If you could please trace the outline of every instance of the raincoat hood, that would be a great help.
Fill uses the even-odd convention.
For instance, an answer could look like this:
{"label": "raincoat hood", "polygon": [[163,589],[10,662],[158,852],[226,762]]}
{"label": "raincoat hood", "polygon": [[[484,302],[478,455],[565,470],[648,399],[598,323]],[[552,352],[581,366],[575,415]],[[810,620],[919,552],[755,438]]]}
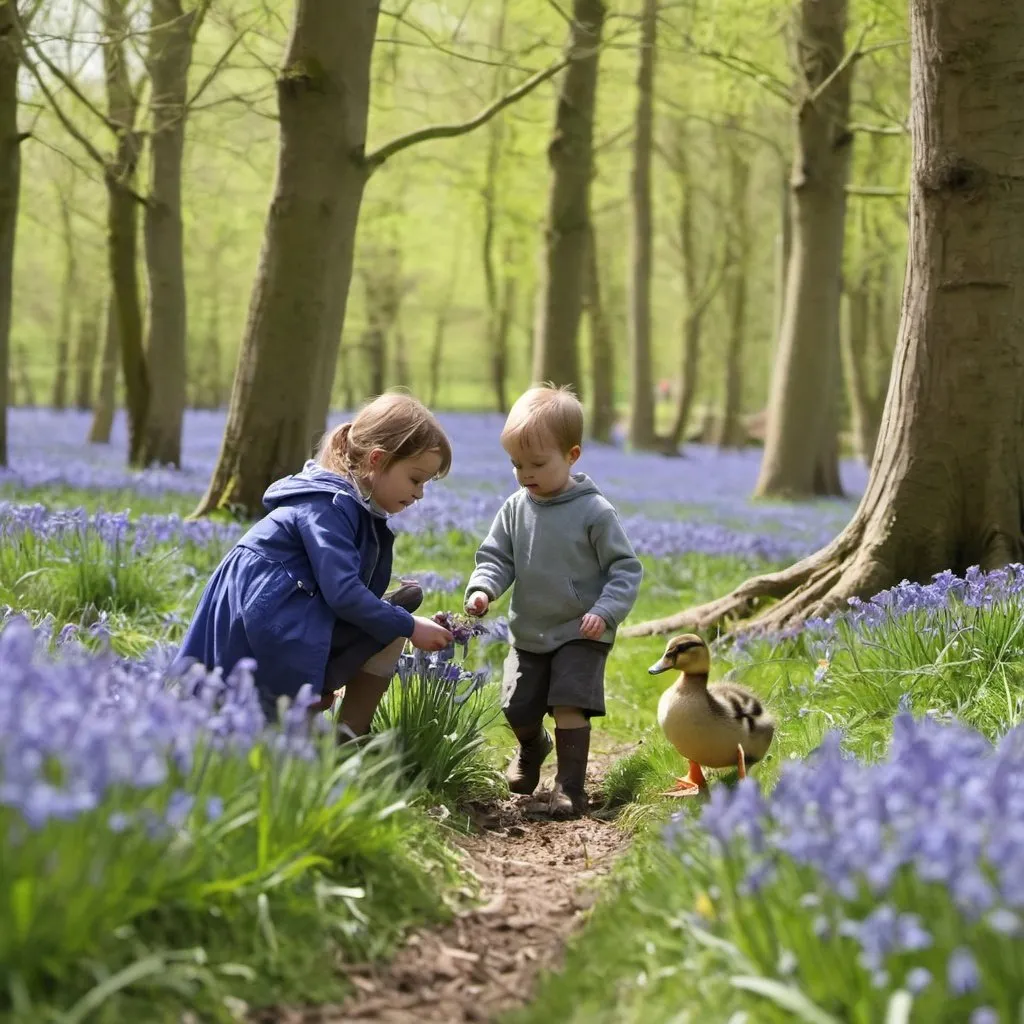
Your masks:
{"label": "raincoat hood", "polygon": [[324,468],[312,459],[306,461],[302,471],[279,480],[270,485],[263,496],[263,505],[271,512],[283,503],[314,494],[330,494],[336,502],[349,498],[375,517],[387,519],[387,514],[376,503],[362,495],[356,485],[347,478]]}

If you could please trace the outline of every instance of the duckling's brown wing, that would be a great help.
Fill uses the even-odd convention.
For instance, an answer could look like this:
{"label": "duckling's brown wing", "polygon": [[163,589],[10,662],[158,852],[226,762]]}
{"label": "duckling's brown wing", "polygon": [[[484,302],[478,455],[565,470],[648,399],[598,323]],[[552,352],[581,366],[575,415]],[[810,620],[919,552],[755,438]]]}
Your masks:
{"label": "duckling's brown wing", "polygon": [[720,683],[708,688],[708,692],[717,713],[732,718],[742,723],[748,731],[753,731],[764,716],[764,708],[761,702],[754,694],[740,687],[726,683]]}

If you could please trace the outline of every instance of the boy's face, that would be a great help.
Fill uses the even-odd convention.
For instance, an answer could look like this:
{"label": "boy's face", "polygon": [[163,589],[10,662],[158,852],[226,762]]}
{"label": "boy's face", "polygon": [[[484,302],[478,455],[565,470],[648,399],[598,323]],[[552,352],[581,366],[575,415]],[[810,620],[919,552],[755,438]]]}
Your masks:
{"label": "boy's face", "polygon": [[526,445],[510,444],[505,448],[512,462],[517,482],[534,496],[541,498],[550,498],[566,490],[569,485],[571,469],[580,456],[580,446],[575,446],[567,452],[562,452],[552,440],[542,441],[538,440]]}

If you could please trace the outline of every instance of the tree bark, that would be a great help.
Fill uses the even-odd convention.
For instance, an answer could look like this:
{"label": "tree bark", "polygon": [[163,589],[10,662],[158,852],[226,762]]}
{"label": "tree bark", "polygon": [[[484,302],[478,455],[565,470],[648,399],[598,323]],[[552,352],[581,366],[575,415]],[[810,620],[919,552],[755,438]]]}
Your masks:
{"label": "tree bark", "polygon": [[182,425],[186,400],[186,332],[187,316],[181,200],[188,75],[192,57],[192,36],[195,11],[185,12],[180,0],[151,0],[148,67],[152,89],[152,134],[150,144],[150,186],[144,224],[146,263],[148,279],[148,337],[145,351],[150,387],[140,462],[180,467]]}
{"label": "tree bark", "polygon": [[104,336],[104,345],[101,361],[100,384],[92,422],[88,439],[90,443],[109,443],[115,411],[115,399],[118,371],[120,363],[120,325],[115,296],[112,290],[106,305]]}
{"label": "tree bark", "polygon": [[8,461],[7,442],[7,411],[9,400],[10,329],[12,312],[14,257],[21,175],[20,146],[23,139],[18,126],[18,79],[20,56],[18,45],[17,14],[12,2],[0,6],[0,465],[6,466]]}
{"label": "tree bark", "polygon": [[770,632],[837,609],[853,596],[867,598],[905,578],[921,582],[946,569],[961,573],[973,564],[989,570],[1023,558],[1024,543],[1024,349],[1019,329],[1024,312],[1024,183],[1019,154],[1024,151],[1024,122],[1020,117],[1019,56],[1024,50],[1024,6],[976,0],[911,0],[911,137],[913,150],[909,226],[910,247],[899,335],[879,439],[868,487],[850,524],[831,544],[788,569],[749,580],[724,598],[665,619],[631,627],[627,636],[705,627],[754,611],[765,597],[782,599],[739,630]]}
{"label": "tree bark", "polygon": [[816,477],[820,477],[824,434],[829,425],[829,404],[833,398],[834,367],[838,357],[838,329],[847,185],[853,138],[848,126],[852,63],[843,52],[848,0],[801,0],[801,24],[798,51],[799,84],[803,92],[795,111],[795,153],[791,178],[793,201],[793,237],[783,319],[768,402],[765,447],[755,496],[805,498],[817,494]]}
{"label": "tree bark", "polygon": [[453,310],[460,274],[461,256],[463,251],[461,240],[457,238],[452,253],[452,262],[447,284],[436,311],[431,347],[429,370],[428,403],[430,407],[436,406],[439,398],[444,362],[444,345],[449,323]]}
{"label": "tree bark", "polygon": [[654,81],[656,57],[658,0],[643,0],[637,80],[638,99],[635,114],[635,131],[631,179],[632,225],[629,282],[629,330],[631,365],[629,431],[630,443],[634,449],[656,448],[651,340],[651,285],[653,240],[651,183],[654,119]]}
{"label": "tree bark", "polygon": [[841,331],[843,367],[849,401],[852,438],[856,456],[867,465],[871,464],[877,438],[878,418],[875,413],[868,372],[868,340],[872,279],[867,273],[861,273],[846,292],[846,308]]}
{"label": "tree bark", "polygon": [[724,363],[723,399],[714,442],[719,448],[741,447],[746,439],[746,431],[741,419],[743,345],[747,326],[747,294],[751,251],[750,244],[751,234],[749,200],[750,161],[735,142],[728,146],[727,156],[729,173],[730,207],[728,278],[729,288],[729,325]]}
{"label": "tree bark", "polygon": [[75,406],[80,411],[92,410],[93,402],[93,389],[94,371],[98,347],[99,325],[102,309],[102,304],[93,301],[80,317],[78,327],[78,339],[75,357]]}
{"label": "tree bark", "polygon": [[139,465],[143,451],[144,425],[149,399],[149,385],[143,343],[143,326],[139,295],[138,262],[138,210],[134,190],[137,168],[141,153],[142,139],[136,125],[139,104],[130,79],[126,43],[131,31],[125,0],[103,0],[104,30],[103,55],[109,119],[118,127],[114,160],[104,169],[108,195],[108,259],[118,321],[118,339],[123,369],[129,426],[129,463]]}
{"label": "tree bark", "polygon": [[582,400],[583,394],[578,351],[578,336],[583,304],[590,211],[590,189],[594,166],[593,133],[598,75],[599,49],[605,12],[603,0],[574,0],[568,47],[569,54],[577,56],[564,72],[557,104],[554,131],[548,150],[551,178],[540,285],[533,344],[533,381],[573,385]]}
{"label": "tree bark", "polygon": [[64,279],[62,283],[56,352],[56,363],[51,404],[54,409],[63,410],[67,405],[72,324],[77,271],[70,198],[62,193],[58,197],[65,254]]}
{"label": "tree bark", "polygon": [[[197,514],[232,506],[253,515],[260,510],[262,493],[270,480],[295,471],[309,454],[313,429],[322,429],[324,409],[313,407],[319,375],[327,364],[334,367],[352,272],[353,252],[358,215],[369,170],[364,159],[370,84],[370,66],[379,9],[377,1],[338,7],[330,0],[298,0],[278,87],[280,146],[277,175],[218,463]],[[334,355],[323,356],[329,345]]]}
{"label": "tree bark", "polygon": [[611,444],[615,418],[614,376],[615,372],[614,349],[611,336],[611,329],[603,302],[596,236],[592,221],[588,223],[584,297],[589,323],[591,383],[589,403],[589,434],[593,440],[602,443]]}

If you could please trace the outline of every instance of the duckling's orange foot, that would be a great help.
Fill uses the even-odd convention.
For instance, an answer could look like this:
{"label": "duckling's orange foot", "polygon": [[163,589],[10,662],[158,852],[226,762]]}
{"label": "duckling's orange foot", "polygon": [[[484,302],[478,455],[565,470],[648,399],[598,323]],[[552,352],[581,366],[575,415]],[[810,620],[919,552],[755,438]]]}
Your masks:
{"label": "duckling's orange foot", "polygon": [[708,787],[699,785],[688,778],[678,778],[673,787],[663,793],[662,796],[675,797],[683,797],[698,796],[706,793]]}
{"label": "duckling's orange foot", "polygon": [[675,786],[661,795],[665,796],[682,797],[702,795],[707,789],[707,782],[704,776],[700,765],[691,760],[689,764],[689,770],[686,778],[677,778]]}

